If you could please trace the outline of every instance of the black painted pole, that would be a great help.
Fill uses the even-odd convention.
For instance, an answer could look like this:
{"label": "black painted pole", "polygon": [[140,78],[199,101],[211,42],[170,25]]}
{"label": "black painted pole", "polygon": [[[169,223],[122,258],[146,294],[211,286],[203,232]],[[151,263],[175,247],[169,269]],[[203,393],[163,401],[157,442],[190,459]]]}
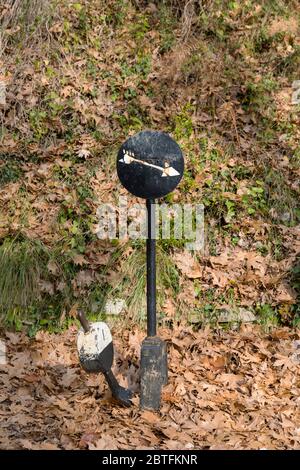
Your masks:
{"label": "black painted pole", "polygon": [[146,199],[147,215],[148,232],[147,245],[147,336],[150,337],[156,336],[156,251],[155,228],[155,199]]}
{"label": "black painted pole", "polygon": [[141,362],[140,366],[141,374],[141,385],[140,404],[142,409],[158,410],[160,406],[161,396],[161,387],[167,383],[167,361],[166,344],[157,336],[156,303],[156,235],[155,212],[156,205],[154,199],[146,199],[148,235],[147,242],[147,336],[142,343],[141,352]]}

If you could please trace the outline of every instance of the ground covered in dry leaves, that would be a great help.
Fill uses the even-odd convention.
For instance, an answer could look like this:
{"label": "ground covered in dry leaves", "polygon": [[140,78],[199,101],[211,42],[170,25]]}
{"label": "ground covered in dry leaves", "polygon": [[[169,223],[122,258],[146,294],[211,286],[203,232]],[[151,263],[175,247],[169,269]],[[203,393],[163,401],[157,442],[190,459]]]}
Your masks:
{"label": "ground covered in dry leaves", "polygon": [[124,409],[114,403],[101,375],[88,375],[79,367],[75,345],[76,327],[71,328],[60,336],[39,331],[34,340],[24,335],[7,332],[1,336],[7,346],[8,364],[0,366],[0,448],[5,449],[228,449],[297,449],[300,445],[300,341],[299,330],[276,329],[266,334],[258,325],[243,325],[239,331],[212,330],[208,328],[195,332],[189,327],[178,327],[173,330],[162,330],[161,335],[167,340],[169,349],[169,384],[164,388],[161,411],[157,413],[139,410],[138,389],[140,343],[145,334],[139,330],[115,331],[115,371],[120,382],[136,392],[131,409]]}

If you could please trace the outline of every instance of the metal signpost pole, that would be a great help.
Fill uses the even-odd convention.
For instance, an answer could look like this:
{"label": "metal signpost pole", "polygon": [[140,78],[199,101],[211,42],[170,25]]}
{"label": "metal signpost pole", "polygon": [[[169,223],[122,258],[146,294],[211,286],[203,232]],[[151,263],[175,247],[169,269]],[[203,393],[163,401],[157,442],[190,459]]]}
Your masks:
{"label": "metal signpost pole", "polygon": [[146,199],[147,215],[147,227],[148,231],[147,246],[147,336],[142,344],[141,351],[141,387],[140,404],[142,409],[149,409],[158,410],[160,406],[161,392],[161,388],[167,381],[167,359],[166,344],[157,335],[156,308],[156,244],[155,233],[156,229],[155,218],[155,199]]}
{"label": "metal signpost pole", "polygon": [[147,228],[148,232],[147,245],[147,336],[152,337],[156,336],[156,254],[155,225],[155,199],[146,199],[147,215]]}

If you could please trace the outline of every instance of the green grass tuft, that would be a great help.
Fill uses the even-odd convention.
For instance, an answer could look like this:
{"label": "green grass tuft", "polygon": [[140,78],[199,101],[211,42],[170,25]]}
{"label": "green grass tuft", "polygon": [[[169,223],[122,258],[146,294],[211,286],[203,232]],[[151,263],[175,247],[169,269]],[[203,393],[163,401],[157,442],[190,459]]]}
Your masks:
{"label": "green grass tuft", "polygon": [[37,241],[26,239],[15,238],[13,239],[6,239],[0,247],[0,263],[1,267],[0,276],[0,310],[2,313],[17,308],[27,308],[36,302],[39,296],[39,283],[47,254],[43,245]]}

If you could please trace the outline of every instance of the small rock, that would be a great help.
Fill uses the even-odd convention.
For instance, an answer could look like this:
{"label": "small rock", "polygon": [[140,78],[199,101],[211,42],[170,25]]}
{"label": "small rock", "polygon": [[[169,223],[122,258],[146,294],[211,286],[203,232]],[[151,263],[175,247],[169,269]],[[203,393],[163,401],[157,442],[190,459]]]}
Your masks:
{"label": "small rock", "polygon": [[255,316],[251,311],[244,308],[239,308],[236,310],[231,310],[221,309],[218,318],[218,322],[222,323],[239,322],[253,322],[257,321]]}
{"label": "small rock", "polygon": [[105,313],[109,315],[119,315],[124,309],[125,311],[126,305],[125,300],[123,299],[115,298],[117,299],[112,299],[108,300],[105,306]]}

